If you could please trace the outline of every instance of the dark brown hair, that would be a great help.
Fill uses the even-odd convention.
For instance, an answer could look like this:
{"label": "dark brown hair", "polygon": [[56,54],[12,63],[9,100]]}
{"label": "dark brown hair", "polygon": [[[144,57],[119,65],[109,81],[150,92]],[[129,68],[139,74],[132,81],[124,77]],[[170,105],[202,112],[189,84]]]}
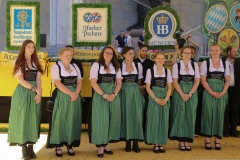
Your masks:
{"label": "dark brown hair", "polygon": [[111,49],[113,52],[113,56],[111,60],[111,62],[114,67],[116,71],[116,73],[119,69],[120,68],[118,63],[116,54],[114,49],[110,46],[105,46],[102,50],[99,56],[99,58],[97,62],[101,65],[104,66],[105,71],[107,68],[108,68],[105,62],[104,57],[105,56],[103,56],[106,49]]}
{"label": "dark brown hair", "polygon": [[145,47],[148,48],[147,45],[141,45],[140,48],[140,50]]}
{"label": "dark brown hair", "polygon": [[133,50],[135,49],[132,47],[127,46],[122,49],[122,54],[126,54],[128,51]]}
{"label": "dark brown hair", "polygon": [[[25,70],[27,66],[28,70],[28,72],[30,71],[29,67],[26,64],[25,49],[28,44],[31,43],[34,45],[34,51],[32,55],[31,56],[31,63],[33,67],[37,66],[36,67],[35,69],[39,71],[42,75],[44,72],[38,58],[35,44],[34,43],[32,40],[26,39],[28,40],[25,40],[22,44],[20,51],[16,60],[13,71],[13,75],[15,75],[18,71],[20,68],[24,79],[26,78],[26,74]],[[33,65],[34,63],[35,65],[35,66]]]}
{"label": "dark brown hair", "polygon": [[228,56],[228,52],[231,52],[233,47],[235,46],[228,46],[225,50],[226,52],[227,57]]}

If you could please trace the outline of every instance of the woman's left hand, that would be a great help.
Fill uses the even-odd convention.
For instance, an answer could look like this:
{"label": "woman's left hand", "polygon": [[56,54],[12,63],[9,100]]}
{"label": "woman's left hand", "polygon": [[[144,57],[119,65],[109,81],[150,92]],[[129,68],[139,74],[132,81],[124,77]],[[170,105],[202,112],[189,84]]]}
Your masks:
{"label": "woman's left hand", "polygon": [[167,101],[166,99],[162,99],[160,105],[162,106],[166,105]]}
{"label": "woman's left hand", "polygon": [[110,102],[114,100],[115,99],[115,95],[113,94],[109,95],[109,96],[107,100]]}
{"label": "woman's left hand", "polygon": [[41,99],[41,95],[40,94],[36,94],[35,98],[34,99],[36,104],[40,103]]}

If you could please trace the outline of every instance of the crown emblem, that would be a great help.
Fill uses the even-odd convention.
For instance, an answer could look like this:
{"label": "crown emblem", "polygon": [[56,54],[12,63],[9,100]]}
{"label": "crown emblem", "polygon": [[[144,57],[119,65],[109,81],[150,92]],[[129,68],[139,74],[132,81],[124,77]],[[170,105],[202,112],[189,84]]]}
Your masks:
{"label": "crown emblem", "polygon": [[164,17],[164,15],[162,13],[160,17],[156,17],[156,18],[160,25],[161,24],[166,24],[169,18],[170,17]]}

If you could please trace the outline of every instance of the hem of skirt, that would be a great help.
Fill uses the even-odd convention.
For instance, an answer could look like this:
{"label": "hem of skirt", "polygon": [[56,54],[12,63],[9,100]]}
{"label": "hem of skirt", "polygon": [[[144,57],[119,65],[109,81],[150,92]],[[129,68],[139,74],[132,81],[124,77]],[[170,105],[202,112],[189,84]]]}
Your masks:
{"label": "hem of skirt", "polygon": [[120,138],[119,142],[120,141],[136,141],[143,142],[145,140],[143,139],[132,139]]}
{"label": "hem of skirt", "polygon": [[210,137],[217,137],[218,139],[222,139],[222,136],[214,135],[209,135],[202,133],[198,134],[201,136],[212,138]]}
{"label": "hem of skirt", "polygon": [[150,143],[145,141],[146,146],[147,145],[151,145],[160,144],[166,145],[168,143]]}
{"label": "hem of skirt", "polygon": [[36,144],[36,142],[27,141],[27,142],[22,144],[20,143],[15,143],[11,142],[10,141],[9,146],[24,146],[28,144]]}
{"label": "hem of skirt", "polygon": [[70,144],[69,144],[66,142],[62,142],[58,144],[46,144],[46,148],[50,148],[61,147],[71,145],[73,147],[79,147],[80,145],[80,140],[76,140],[74,141]]}
{"label": "hem of skirt", "polygon": [[193,139],[186,137],[180,137],[172,136],[174,137],[169,137],[170,140],[178,140],[180,142],[186,142],[193,143]]}

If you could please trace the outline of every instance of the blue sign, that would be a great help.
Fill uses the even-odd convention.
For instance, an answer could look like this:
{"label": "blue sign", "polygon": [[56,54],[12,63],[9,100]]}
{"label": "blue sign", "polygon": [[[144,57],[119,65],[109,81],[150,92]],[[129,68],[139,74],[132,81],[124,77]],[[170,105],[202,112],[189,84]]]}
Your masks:
{"label": "blue sign", "polygon": [[153,30],[156,36],[160,38],[165,38],[169,36],[172,32],[173,28],[173,22],[172,18],[167,14],[165,13],[161,13],[157,15],[156,15],[153,20]]}
{"label": "blue sign", "polygon": [[14,29],[29,30],[32,30],[32,10],[30,9],[14,9],[14,23],[13,27],[14,25]]}
{"label": "blue sign", "polygon": [[240,32],[240,4],[238,4],[236,5],[231,8],[230,15],[230,20],[233,27],[239,32]]}

